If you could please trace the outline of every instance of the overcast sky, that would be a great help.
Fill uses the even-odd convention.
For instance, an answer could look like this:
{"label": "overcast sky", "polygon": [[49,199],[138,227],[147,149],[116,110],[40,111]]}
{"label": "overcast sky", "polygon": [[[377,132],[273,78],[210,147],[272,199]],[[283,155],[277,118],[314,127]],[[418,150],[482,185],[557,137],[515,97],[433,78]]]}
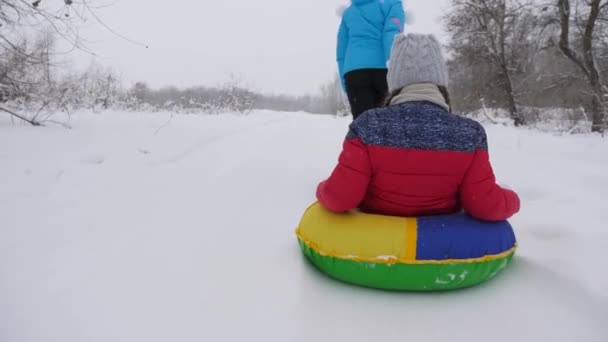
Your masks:
{"label": "overcast sky", "polygon": [[[335,54],[336,31],[339,23],[335,8],[349,0],[181,0],[161,1],[139,0],[113,0],[112,5],[96,10],[97,15],[115,31],[134,40],[147,44],[149,49],[119,38],[89,18],[89,24],[80,33],[91,42],[87,45],[100,56],[95,60],[101,65],[114,67],[121,72],[126,87],[139,80],[144,81],[153,87],[172,85],[183,87],[195,85],[217,85],[226,80],[231,72],[237,75],[256,90],[268,93],[302,94],[315,92],[321,83],[331,78],[336,71]],[[406,24],[406,32],[418,32],[433,33],[445,40],[439,19],[446,7],[449,0],[405,0],[404,7],[410,14],[410,22]],[[77,55],[76,60],[78,67],[88,66],[93,60],[91,56]],[[112,0],[91,0],[97,3]]]}

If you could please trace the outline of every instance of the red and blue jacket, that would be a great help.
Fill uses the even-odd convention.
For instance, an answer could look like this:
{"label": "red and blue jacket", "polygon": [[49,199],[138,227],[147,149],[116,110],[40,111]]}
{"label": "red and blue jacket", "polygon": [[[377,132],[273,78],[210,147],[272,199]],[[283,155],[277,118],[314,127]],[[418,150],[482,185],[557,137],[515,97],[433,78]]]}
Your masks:
{"label": "red and blue jacket", "polygon": [[475,218],[490,221],[498,221],[507,219],[519,211],[520,203],[518,195],[513,191],[501,188],[497,183],[489,159],[487,137],[484,128],[476,121],[449,113],[442,107],[426,101],[400,103],[399,105],[369,110],[352,122],[336,167],[328,179],[320,183],[317,189],[317,198],[324,207],[335,212],[344,212],[357,208],[365,212],[398,216],[419,216],[456,213],[463,210]]}

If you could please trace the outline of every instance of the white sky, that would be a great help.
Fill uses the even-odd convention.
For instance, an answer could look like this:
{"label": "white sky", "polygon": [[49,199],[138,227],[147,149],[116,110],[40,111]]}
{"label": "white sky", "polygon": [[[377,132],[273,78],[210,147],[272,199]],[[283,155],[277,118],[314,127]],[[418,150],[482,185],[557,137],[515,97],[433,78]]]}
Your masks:
{"label": "white sky", "polygon": [[[126,41],[114,35],[90,18],[87,27],[80,32],[88,40],[93,41],[87,45],[100,56],[96,61],[105,66],[111,66],[120,71],[126,87],[141,79],[153,87],[172,85],[180,87],[199,85],[218,85],[234,73],[248,85],[259,91],[270,93],[301,94],[316,92],[320,84],[332,78],[336,71],[335,54],[336,32],[339,22],[335,9],[348,0],[173,0],[169,1],[133,0],[115,0],[110,6],[96,11],[99,17],[115,31],[132,39],[149,45],[148,49]],[[411,16],[406,32],[435,33],[444,41],[443,31],[439,19],[450,0],[404,0],[404,7]],[[90,56],[78,54],[75,58],[77,67],[87,67],[94,59]],[[97,3],[110,0],[90,0]]]}

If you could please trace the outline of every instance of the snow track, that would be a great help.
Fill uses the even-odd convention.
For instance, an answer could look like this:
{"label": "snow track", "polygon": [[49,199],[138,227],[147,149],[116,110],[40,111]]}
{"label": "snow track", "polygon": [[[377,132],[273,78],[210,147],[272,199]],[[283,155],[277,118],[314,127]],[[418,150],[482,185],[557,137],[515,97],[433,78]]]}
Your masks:
{"label": "snow track", "polygon": [[488,127],[490,151],[498,179],[518,191],[522,198],[522,212],[512,219],[521,246],[511,267],[491,281],[478,287],[451,293],[417,294],[381,292],[352,286],[328,279],[302,259],[293,232],[305,207],[314,200],[315,185],[333,170],[350,119],[300,114],[259,112],[249,116],[174,116],[167,125],[169,115],[114,113],[76,116],[73,130],[11,126],[9,120],[0,121],[0,342],[259,341],[391,341],[404,339],[422,341],[571,341],[608,342],[608,276],[605,266],[608,244],[608,209],[605,198],[608,194],[608,141],[592,136],[556,136],[503,127]]}

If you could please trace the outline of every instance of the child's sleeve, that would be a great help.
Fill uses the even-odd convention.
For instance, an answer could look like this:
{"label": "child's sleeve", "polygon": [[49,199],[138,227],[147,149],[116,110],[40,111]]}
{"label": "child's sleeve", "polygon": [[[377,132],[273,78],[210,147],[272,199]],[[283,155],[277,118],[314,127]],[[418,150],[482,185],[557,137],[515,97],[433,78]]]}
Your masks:
{"label": "child's sleeve", "polygon": [[392,2],[392,3],[388,11],[388,15],[386,16],[383,33],[383,41],[385,53],[385,60],[388,61],[390,57],[393,43],[395,35],[403,32],[405,23],[405,12],[403,8],[402,0]]}
{"label": "child's sleeve", "polygon": [[329,178],[319,184],[316,194],[319,201],[324,207],[333,212],[345,212],[358,207],[364,198],[371,178],[371,167],[367,148],[362,141],[352,130],[347,137],[343,144],[343,149],[339,157],[338,163]]}
{"label": "child's sleeve", "polygon": [[480,125],[481,133],[481,142],[475,153],[473,160],[466,173],[460,190],[460,199],[464,210],[472,216],[481,220],[494,221],[506,220],[519,211],[520,207],[520,200],[518,196],[514,191],[501,188],[496,182],[495,176],[489,158],[486,133]]}

